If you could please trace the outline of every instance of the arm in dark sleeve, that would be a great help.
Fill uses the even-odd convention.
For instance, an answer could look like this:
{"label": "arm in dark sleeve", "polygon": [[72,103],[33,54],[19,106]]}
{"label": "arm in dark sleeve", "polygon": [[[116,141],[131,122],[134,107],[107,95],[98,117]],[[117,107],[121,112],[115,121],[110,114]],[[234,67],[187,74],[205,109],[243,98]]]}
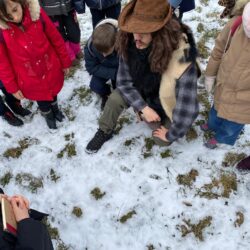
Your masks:
{"label": "arm in dark sleeve", "polygon": [[90,75],[91,75],[102,78],[116,80],[117,68],[104,66],[98,58],[90,54],[88,47],[88,44],[87,44],[84,49],[85,61],[85,65],[86,69]]}
{"label": "arm in dark sleeve", "polygon": [[173,111],[173,121],[166,135],[167,140],[172,142],[173,141],[184,136],[187,132],[198,115],[199,111],[197,96],[197,69],[195,64],[191,64],[191,65],[187,70],[177,82],[176,89],[177,87],[176,100],[176,105]]}
{"label": "arm in dark sleeve", "polygon": [[53,248],[52,243],[47,231],[46,227],[41,222],[34,220],[30,218],[28,218],[18,222],[17,231],[17,240],[16,249],[26,249],[45,250],[49,250],[49,249],[53,250]]}
{"label": "arm in dark sleeve", "polygon": [[133,107],[136,112],[141,111],[145,106],[146,108],[147,104],[142,97],[136,88],[134,87],[132,78],[129,72],[129,70],[128,66],[125,61],[121,58],[120,58],[119,62],[119,66],[117,76],[117,80],[116,84],[117,88],[123,97],[129,105]]}

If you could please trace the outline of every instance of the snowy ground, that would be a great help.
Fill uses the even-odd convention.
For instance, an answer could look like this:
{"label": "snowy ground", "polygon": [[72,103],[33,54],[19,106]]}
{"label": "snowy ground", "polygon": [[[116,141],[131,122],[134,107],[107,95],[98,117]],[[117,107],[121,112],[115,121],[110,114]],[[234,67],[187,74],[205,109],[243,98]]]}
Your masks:
{"label": "snowy ground", "polygon": [[[65,82],[65,86],[59,96],[59,102],[69,118],[53,134],[49,131],[35,104],[31,108],[35,115],[21,128],[15,128],[0,120],[0,183],[7,194],[22,193],[31,200],[32,207],[50,214],[49,220],[55,247],[59,249],[92,250],[154,250],[181,250],[202,249],[225,250],[246,250],[250,248],[250,217],[249,204],[250,192],[247,188],[250,174],[243,175],[236,171],[233,163],[228,163],[228,167],[223,166],[224,157],[229,152],[250,154],[250,126],[246,127],[244,132],[234,147],[223,146],[213,151],[206,149],[203,145],[204,137],[197,124],[193,127],[199,136],[188,142],[185,137],[167,148],[151,147],[150,143],[145,143],[145,138],[150,138],[151,132],[145,124],[137,123],[132,111],[128,110],[123,114],[124,122],[118,135],[105,144],[96,155],[87,155],[84,150],[88,141],[92,138],[98,126],[97,122],[100,115],[100,101],[95,95],[88,92],[89,75],[82,64],[75,74]],[[209,6],[204,5],[209,1],[198,1],[197,10],[185,16],[185,20],[193,29],[198,42],[206,32],[223,27],[218,21],[218,10],[217,1],[210,1]],[[82,32],[82,43],[86,41],[92,30],[89,13],[79,16]],[[181,176],[189,173],[193,168],[193,178],[188,185],[181,185]],[[100,189],[100,199],[95,199],[91,192],[95,187]],[[12,148],[19,152],[15,159],[8,150]],[[206,44],[210,49],[213,44],[213,39],[206,38]],[[199,25],[201,18],[205,31]],[[197,121],[205,120],[201,114]],[[211,199],[206,198],[201,195],[209,194]],[[193,229],[196,233],[197,238],[193,232],[187,233]],[[204,231],[197,226],[204,226]],[[211,183],[210,188],[204,185]],[[66,145],[68,150],[62,151]],[[215,182],[221,177],[221,182]],[[229,177],[225,183],[224,177]],[[205,109],[201,104],[201,110]],[[198,224],[203,219],[203,223]]]}

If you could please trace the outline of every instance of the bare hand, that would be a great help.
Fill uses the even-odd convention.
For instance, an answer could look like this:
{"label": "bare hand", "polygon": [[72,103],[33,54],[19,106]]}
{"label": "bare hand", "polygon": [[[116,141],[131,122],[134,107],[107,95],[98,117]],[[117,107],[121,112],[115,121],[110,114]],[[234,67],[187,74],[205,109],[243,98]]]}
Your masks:
{"label": "bare hand", "polygon": [[17,92],[13,93],[13,95],[16,99],[20,100],[24,99],[24,97],[21,91],[19,89]]}
{"label": "bare hand", "polygon": [[63,70],[65,76],[68,76],[70,72],[70,69],[68,68],[64,69]]}
{"label": "bare hand", "polygon": [[141,110],[143,118],[148,122],[156,122],[161,120],[160,116],[154,111],[156,110],[154,110],[148,106],[147,106]]}
{"label": "bare hand", "polygon": [[157,129],[154,131],[153,132],[153,136],[156,137],[157,137],[166,142],[169,140],[166,139],[166,135],[168,131],[168,129],[167,129],[163,126],[161,126],[161,127]]}
{"label": "bare hand", "polygon": [[10,200],[13,210],[15,217],[17,222],[19,222],[24,219],[29,218],[29,213],[24,200],[23,197],[19,196],[17,197],[11,197]]}
{"label": "bare hand", "polygon": [[21,195],[15,195],[10,198],[18,198],[23,200],[26,207],[29,209],[30,205],[30,204],[29,200],[25,197]]}
{"label": "bare hand", "polygon": [[8,199],[8,196],[5,194],[0,194],[0,203],[3,197],[4,198]]}

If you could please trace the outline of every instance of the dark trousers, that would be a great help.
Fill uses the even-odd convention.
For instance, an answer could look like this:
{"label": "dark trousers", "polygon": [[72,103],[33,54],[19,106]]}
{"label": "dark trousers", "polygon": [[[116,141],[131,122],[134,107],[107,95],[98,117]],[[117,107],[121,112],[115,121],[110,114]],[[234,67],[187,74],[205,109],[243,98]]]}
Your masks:
{"label": "dark trousers", "polygon": [[[107,84],[107,81],[110,79],[99,78],[101,77],[92,76],[90,83],[90,86],[91,90],[98,94],[102,96],[105,96],[110,95],[111,91],[111,88],[109,84]],[[112,88],[115,89],[116,85],[116,83],[113,79],[111,82],[112,84]]]}
{"label": "dark trousers", "polygon": [[60,15],[50,16],[50,17],[52,21],[55,25],[65,41],[68,41],[74,43],[79,43],[80,41],[80,29],[79,24],[77,20],[76,12],[73,10],[69,12],[68,15]]}
{"label": "dark trousers", "polygon": [[222,143],[230,145],[234,145],[234,144],[243,128],[244,128],[244,124],[241,124],[221,118],[217,116],[217,112],[214,108],[214,105],[210,110],[209,114],[208,125],[209,129],[214,131],[215,133],[215,139],[220,143]]}
{"label": "dark trousers", "polygon": [[56,95],[52,101],[37,101],[38,106],[41,111],[46,113],[50,111],[51,110],[52,104],[57,102],[57,97]]}
{"label": "dark trousers", "polygon": [[94,9],[90,8],[90,10],[92,17],[92,23],[94,29],[96,25],[96,24],[103,19],[108,18],[118,19],[119,15],[120,15],[121,7],[121,3],[116,4],[108,8],[100,10],[98,9]]}
{"label": "dark trousers", "polygon": [[[4,87],[2,85],[0,88],[5,96],[5,100],[7,104],[11,107],[16,105],[16,103],[20,103],[20,100],[16,99],[12,94],[8,93]],[[3,115],[7,110],[8,112],[8,109],[4,103],[1,97],[0,98],[0,115]]]}

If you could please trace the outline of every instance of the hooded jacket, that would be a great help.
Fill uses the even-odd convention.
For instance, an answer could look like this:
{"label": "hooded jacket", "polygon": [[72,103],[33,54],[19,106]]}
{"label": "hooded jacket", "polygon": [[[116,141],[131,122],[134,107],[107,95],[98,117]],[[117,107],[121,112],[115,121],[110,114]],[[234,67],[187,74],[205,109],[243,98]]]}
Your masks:
{"label": "hooded jacket", "polygon": [[89,8],[95,9],[99,9],[100,10],[108,8],[121,2],[121,0],[83,0]]}
{"label": "hooded jacket", "polygon": [[[235,16],[234,18],[230,20],[218,36],[216,40],[215,46],[211,54],[205,73],[206,76],[216,76],[216,81],[214,99],[214,105],[219,117],[241,124],[250,124],[250,72],[249,68],[250,60],[250,43],[249,39],[244,32],[243,25],[241,24],[234,33],[232,37],[230,32],[236,18]],[[228,49],[224,53],[226,45],[231,38],[231,40]],[[243,10],[242,6],[238,4],[236,10]],[[242,1],[240,2],[244,3],[247,1]]]}
{"label": "hooded jacket", "polygon": [[25,98],[38,101],[53,100],[53,97],[57,95],[63,86],[64,76],[63,69],[70,67],[71,61],[68,55],[63,39],[49,18],[45,13],[43,9],[41,9],[37,0],[27,0],[27,6],[24,10],[22,24],[22,29],[10,22],[0,21],[0,52],[1,56],[0,73],[0,77],[6,89],[10,93],[15,93],[19,90],[21,90]]}

